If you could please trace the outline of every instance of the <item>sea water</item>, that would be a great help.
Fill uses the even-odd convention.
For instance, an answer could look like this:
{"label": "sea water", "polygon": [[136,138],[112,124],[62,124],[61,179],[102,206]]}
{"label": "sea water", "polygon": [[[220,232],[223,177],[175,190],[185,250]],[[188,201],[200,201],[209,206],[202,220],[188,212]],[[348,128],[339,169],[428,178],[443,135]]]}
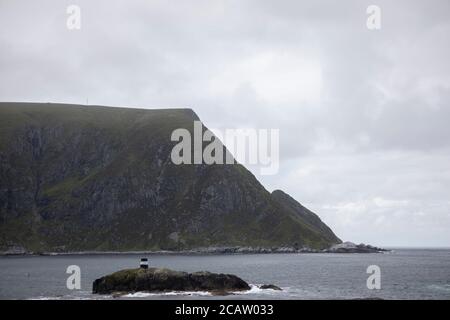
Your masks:
{"label": "sea water", "polygon": [[[139,254],[36,256],[14,256],[0,257],[0,298],[5,299],[109,299],[116,298],[109,295],[92,295],[92,284],[95,279],[121,269],[139,267],[140,257],[148,257],[150,267],[162,267],[189,272],[206,270],[213,272],[235,274],[251,284],[251,290],[224,296],[213,296],[206,292],[132,293],[119,298],[124,299],[291,299],[349,299],[372,298],[395,299],[450,299],[450,249],[395,249],[391,252],[375,254],[332,254],[328,253],[296,254],[197,255],[145,255]],[[381,268],[381,289],[370,290],[367,286],[367,267],[374,264]],[[81,289],[69,290],[66,283],[69,276],[66,272],[69,265],[76,265],[80,267]],[[260,284],[274,284],[282,288],[282,291],[258,289]]]}

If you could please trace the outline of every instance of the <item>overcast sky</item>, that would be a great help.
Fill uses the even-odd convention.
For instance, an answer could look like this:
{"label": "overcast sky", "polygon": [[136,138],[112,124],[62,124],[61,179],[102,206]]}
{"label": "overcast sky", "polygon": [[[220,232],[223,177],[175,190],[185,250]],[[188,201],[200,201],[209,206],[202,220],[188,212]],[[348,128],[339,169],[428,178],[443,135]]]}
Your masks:
{"label": "overcast sky", "polygon": [[[213,1],[79,1],[44,1],[0,0],[0,101],[60,102],[103,105],[155,108],[192,107],[207,127],[216,128],[279,128],[281,142],[279,175],[262,176],[254,172],[269,191],[280,188],[317,213],[344,240],[384,246],[450,246],[450,1],[377,1],[263,1],[259,0]],[[369,30],[366,26],[367,8],[371,3],[381,7],[381,30]],[[68,30],[66,9],[71,3],[81,7],[81,30]]]}

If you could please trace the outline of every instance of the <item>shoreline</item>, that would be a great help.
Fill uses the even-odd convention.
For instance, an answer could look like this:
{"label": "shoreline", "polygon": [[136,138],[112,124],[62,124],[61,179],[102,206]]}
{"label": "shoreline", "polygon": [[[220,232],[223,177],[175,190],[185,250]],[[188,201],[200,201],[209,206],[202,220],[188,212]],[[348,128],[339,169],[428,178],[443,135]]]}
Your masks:
{"label": "shoreline", "polygon": [[241,247],[237,246],[233,247],[209,247],[181,250],[143,250],[121,251],[98,251],[94,250],[78,251],[56,252],[35,252],[23,250],[15,250],[0,252],[0,256],[58,256],[81,255],[169,255],[221,255],[225,254],[234,255],[257,254],[291,254],[314,253],[376,253],[391,252],[392,250],[362,244],[356,245],[352,243],[344,243],[325,249],[314,249],[305,247],[301,248],[287,247]]}

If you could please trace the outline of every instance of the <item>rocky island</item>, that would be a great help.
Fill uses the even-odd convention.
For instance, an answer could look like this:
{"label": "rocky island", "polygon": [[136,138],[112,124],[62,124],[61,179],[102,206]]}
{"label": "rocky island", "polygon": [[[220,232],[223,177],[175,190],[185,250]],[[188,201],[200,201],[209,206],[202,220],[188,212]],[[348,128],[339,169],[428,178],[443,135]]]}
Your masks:
{"label": "rocky island", "polygon": [[[164,268],[138,268],[136,269],[125,269],[95,280],[93,284],[93,293],[100,294],[146,292],[190,291],[207,291],[216,294],[228,294],[232,292],[250,290],[250,285],[237,276],[229,274],[220,274],[203,271],[190,273],[172,270]],[[273,285],[265,285],[261,288],[280,290],[279,288]]]}

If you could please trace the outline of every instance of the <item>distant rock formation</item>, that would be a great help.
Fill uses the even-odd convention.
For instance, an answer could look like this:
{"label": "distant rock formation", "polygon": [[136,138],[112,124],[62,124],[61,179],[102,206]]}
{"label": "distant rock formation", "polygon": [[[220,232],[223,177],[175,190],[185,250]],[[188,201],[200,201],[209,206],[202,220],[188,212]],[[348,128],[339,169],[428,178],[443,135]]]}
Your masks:
{"label": "distant rock formation", "polygon": [[258,287],[261,289],[268,289],[281,291],[282,289],[279,287],[275,285],[271,284],[265,284]]}
{"label": "distant rock formation", "polygon": [[344,243],[334,245],[328,249],[323,250],[324,252],[333,253],[373,253],[389,251],[389,250],[384,249],[369,245],[361,244],[357,244],[350,242],[346,241],[348,242],[342,242]]}

